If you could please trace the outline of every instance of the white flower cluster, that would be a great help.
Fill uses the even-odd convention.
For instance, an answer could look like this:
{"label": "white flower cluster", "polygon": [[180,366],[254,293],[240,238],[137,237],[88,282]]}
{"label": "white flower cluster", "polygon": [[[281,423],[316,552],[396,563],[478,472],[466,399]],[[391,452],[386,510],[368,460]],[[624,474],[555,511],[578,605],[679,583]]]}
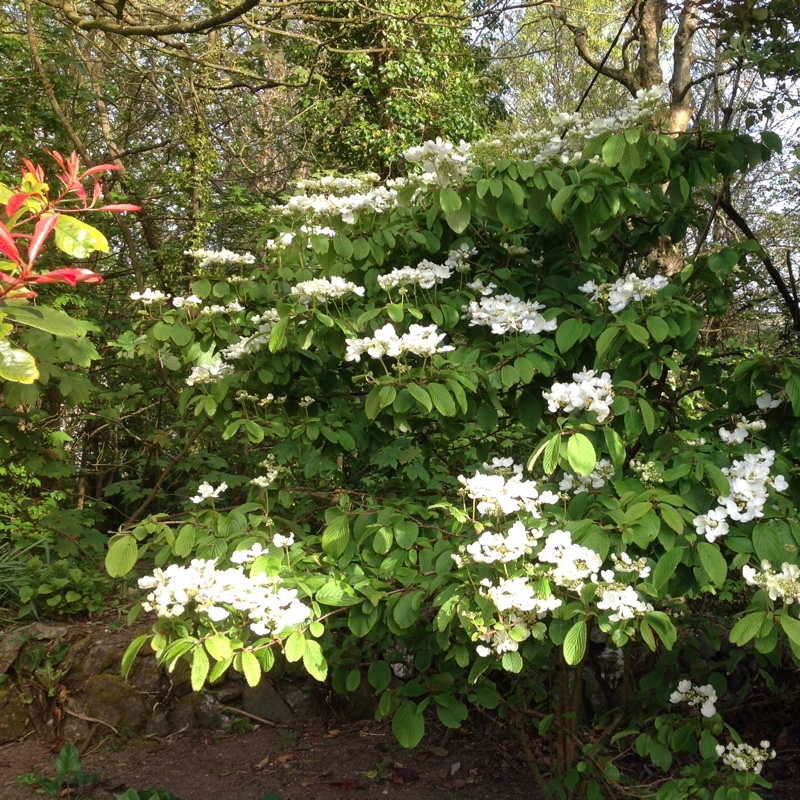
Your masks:
{"label": "white flower cluster", "polygon": [[598,594],[602,595],[596,606],[600,610],[609,610],[613,612],[609,617],[609,622],[618,622],[624,620],[629,620],[653,611],[653,606],[649,603],[643,601],[634,587],[615,580],[614,570],[605,570],[600,573],[604,583],[598,583]]}
{"label": "white flower cluster", "polygon": [[722,759],[723,763],[737,771],[751,771],[756,774],[761,774],[764,762],[777,756],[775,750],[770,748],[769,740],[763,740],[758,748],[752,746],[745,743],[736,744],[731,742],[726,747],[720,744],[716,746],[717,755]]}
{"label": "white flower cluster", "polygon": [[490,599],[499,612],[513,610],[525,613],[531,613],[541,617],[562,605],[562,601],[554,596],[541,598],[523,576],[509,579],[500,578],[498,584],[494,585],[487,579],[481,581],[482,588],[481,593]]}
{"label": "white flower cluster", "polygon": [[225,482],[221,483],[216,489],[208,482],[203,482],[198,488],[196,495],[190,498],[191,502],[198,504],[202,503],[205,499],[215,499],[219,497],[221,493],[227,490],[228,486]]}
{"label": "white flower cluster", "polygon": [[463,243],[457,248],[449,251],[445,264],[453,269],[457,272],[462,273],[469,272],[470,268],[468,261],[470,257],[477,255],[478,251],[476,247],[470,247],[467,243]]}
{"label": "white flower cluster", "polygon": [[632,459],[629,463],[630,468],[644,484],[651,487],[660,484],[664,484],[663,473],[663,466],[658,462],[653,460],[645,462],[638,459]]}
{"label": "white flower cluster", "polygon": [[565,473],[559,484],[559,490],[562,492],[571,492],[578,494],[587,492],[591,489],[602,489],[606,484],[607,480],[614,476],[615,472],[615,468],[609,460],[604,458],[597,462],[595,468],[590,474],[585,476],[569,473]]}
{"label": "white flower cluster", "polygon": [[572,541],[570,532],[562,530],[556,530],[547,536],[543,549],[539,553],[537,557],[540,562],[554,565],[550,575],[551,580],[557,585],[577,591],[580,591],[587,580],[595,582],[597,578],[597,574],[602,565],[602,558],[594,551]]}
{"label": "white flower cluster", "polygon": [[255,263],[255,256],[251,254],[239,254],[224,248],[218,251],[204,249],[188,250],[183,253],[199,261],[198,266],[200,269],[215,265],[224,266],[234,266],[249,265]]}
{"label": "white flower cluster", "polygon": [[607,301],[609,311],[614,314],[618,314],[632,301],[640,301],[647,297],[653,296],[669,284],[667,278],[661,275],[643,278],[632,273],[624,277],[618,279],[612,284],[602,284],[598,286],[594,281],[589,281],[579,287],[579,291],[592,295],[591,300],[603,299]]}
{"label": "white flower cluster", "polygon": [[492,332],[498,335],[513,331],[529,334],[538,334],[544,331],[554,331],[558,324],[556,319],[546,320],[540,312],[544,310],[546,306],[534,301],[527,302],[510,294],[492,295],[486,293],[493,285],[485,286],[476,282],[471,285],[484,296],[477,301],[471,301],[468,306],[461,307],[465,318],[469,320],[469,326],[489,326]]}
{"label": "white flower cluster", "polygon": [[466,546],[466,552],[477,562],[481,563],[508,562],[513,561],[531,553],[542,531],[534,529],[528,530],[519,519],[505,534],[501,532],[484,531],[476,541]]}
{"label": "white flower cluster", "polygon": [[302,623],[310,617],[311,610],[297,599],[297,591],[280,587],[280,578],[263,574],[247,576],[241,568],[217,569],[216,562],[194,559],[188,567],[172,565],[164,570],[156,569],[153,575],[141,578],[138,583],[142,589],[149,590],[142,608],[164,618],[174,618],[183,615],[187,610],[204,614],[214,622],[219,622],[238,612],[247,619],[251,630],[260,636],[280,633],[288,627]]}
{"label": "white flower cluster", "polygon": [[443,188],[452,185],[460,185],[472,169],[472,158],[470,154],[470,145],[463,140],[457,145],[438,137],[435,141],[428,140],[422,145],[409,148],[402,154],[406,160],[413,163],[421,163],[422,171],[421,182]]}
{"label": "white flower cluster", "polygon": [[573,374],[573,382],[568,383],[555,382],[549,392],[543,392],[543,397],[548,403],[548,409],[552,412],[592,411],[596,414],[598,422],[602,422],[609,416],[614,398],[613,387],[610,374],[606,371],[598,378],[595,370],[586,370]]}
{"label": "white flower cluster", "polygon": [[610,557],[613,563],[615,571],[623,574],[636,573],[643,579],[649,577],[651,569],[647,564],[646,559],[642,557],[638,559],[634,560],[624,551],[618,556],[612,553]]}
{"label": "white flower cluster", "polygon": [[513,157],[523,160],[531,160],[537,163],[549,163],[568,164],[579,158],[587,140],[609,131],[620,131],[639,124],[653,114],[654,110],[662,104],[665,96],[665,87],[654,87],[648,90],[639,90],[635,97],[627,107],[607,117],[587,120],[579,113],[560,113],[551,118],[550,127],[533,131],[526,129],[513,134],[505,139],[493,139],[477,144],[476,149],[480,162],[500,156],[508,157],[510,153]]}
{"label": "white flower cluster", "polygon": [[206,365],[198,365],[193,367],[192,371],[186,380],[186,385],[191,386],[219,381],[223,377],[234,372],[234,367],[218,358],[211,363]]}
{"label": "white flower cluster", "polygon": [[747,584],[760,587],[765,590],[772,601],[781,600],[787,605],[800,601],[800,568],[795,564],[784,562],[781,566],[781,572],[775,572],[772,568],[772,563],[764,559],[761,563],[761,572],[746,564],[742,569],[743,576]]}
{"label": "white flower cluster", "polygon": [[719,505],[705,514],[694,518],[693,523],[698,535],[704,535],[708,541],[712,542],[728,533],[730,527],[726,521],[727,517],[740,522],[747,522],[762,516],[769,486],[779,492],[788,488],[788,484],[783,475],[770,476],[770,468],[774,462],[776,452],[765,447],[758,453],[745,454],[742,460],[735,460],[731,467],[721,469],[729,481],[729,495],[717,498]]}
{"label": "white flower cluster", "polygon": [[716,712],[715,704],[718,698],[712,685],[694,686],[690,680],[684,679],[679,682],[677,689],[671,694],[669,699],[670,703],[676,704],[685,701],[691,706],[700,705],[701,714],[706,717],[712,717]]}
{"label": "white flower cluster", "polygon": [[251,336],[243,338],[225,348],[222,352],[222,356],[228,360],[235,360],[257,351],[268,345],[271,331],[280,318],[276,309],[268,309],[262,314],[252,316],[248,322],[258,326],[257,332]]}
{"label": "white flower cluster", "polygon": [[[478,639],[485,643],[477,645],[476,652],[479,657],[489,657],[493,653],[500,655],[506,652],[518,652],[520,642],[529,639],[531,634],[526,624],[526,619],[512,612],[507,621],[508,628],[504,625],[499,623],[479,635]],[[515,629],[516,639],[510,633],[510,629]]]}
{"label": "white flower cluster", "polygon": [[382,289],[387,292],[392,288],[409,286],[413,285],[425,289],[429,289],[449,278],[452,274],[453,269],[450,264],[439,265],[427,260],[422,260],[416,268],[411,267],[395,268],[389,273],[378,277],[377,282]]}
{"label": "white flower cluster", "polygon": [[214,304],[204,307],[200,310],[200,314],[206,316],[213,316],[225,313],[237,313],[243,311],[244,307],[237,301],[233,301],[223,306],[218,304]]}
{"label": "white flower cluster", "polygon": [[159,290],[155,290],[150,288],[147,288],[141,293],[137,291],[130,294],[130,300],[139,301],[144,305],[150,305],[153,303],[160,303],[166,301],[169,296]]}
{"label": "white flower cluster", "polygon": [[734,428],[731,432],[724,428],[720,428],[718,432],[721,440],[727,444],[737,444],[745,442],[750,434],[762,430],[766,429],[766,422],[761,419],[757,419],[750,422],[743,416],[738,419]]}
{"label": "white flower cluster", "polygon": [[[338,216],[346,223],[351,224],[356,221],[356,214],[362,211],[380,213],[397,205],[397,187],[404,185],[404,180],[389,181],[384,185],[376,185],[357,192],[341,196],[333,193],[303,194],[291,197],[284,206],[275,207],[281,214],[293,216],[297,215],[310,219],[317,217],[328,218]],[[289,246],[292,240],[285,241],[285,235],[273,245]]]}
{"label": "white flower cluster", "polygon": [[202,299],[193,294],[186,297],[176,296],[172,297],[172,304],[174,307],[179,309],[188,307],[191,308],[195,308],[202,304]]}
{"label": "white flower cluster", "polygon": [[381,358],[385,356],[396,358],[408,353],[421,356],[429,356],[454,350],[452,346],[441,344],[447,334],[439,333],[436,325],[422,326],[413,323],[405,334],[399,337],[392,323],[388,323],[375,332],[374,336],[361,339],[346,339],[347,348],[344,360],[360,362],[361,356],[365,353],[374,358]]}
{"label": "white flower cluster", "polygon": [[333,276],[331,279],[319,278],[301,282],[292,287],[290,293],[298,298],[301,303],[318,302],[325,302],[329,300],[335,300],[350,294],[355,294],[359,296],[364,296],[365,288],[338,276]]}
{"label": "white flower cluster", "polygon": [[287,548],[292,546],[295,542],[294,532],[287,535],[275,534],[272,540],[273,546],[280,548]]}
{"label": "white flower cluster", "polygon": [[502,242],[501,245],[506,251],[510,255],[524,255],[530,252],[528,248],[524,246],[518,245],[514,245],[507,242]]}
{"label": "white flower cluster", "polygon": [[514,464],[512,475],[477,473],[469,479],[459,474],[458,480],[464,488],[462,492],[477,502],[476,510],[479,514],[496,516],[513,514],[523,509],[537,518],[541,518],[540,509],[541,504],[553,504],[558,502],[558,496],[550,491],[540,492],[535,481],[522,481],[522,466]]}
{"label": "white flower cluster", "polygon": [[366,192],[380,181],[380,177],[377,173],[367,172],[354,175],[343,176],[339,175],[325,175],[298,181],[296,187],[298,191],[308,193],[330,193],[338,195]]}

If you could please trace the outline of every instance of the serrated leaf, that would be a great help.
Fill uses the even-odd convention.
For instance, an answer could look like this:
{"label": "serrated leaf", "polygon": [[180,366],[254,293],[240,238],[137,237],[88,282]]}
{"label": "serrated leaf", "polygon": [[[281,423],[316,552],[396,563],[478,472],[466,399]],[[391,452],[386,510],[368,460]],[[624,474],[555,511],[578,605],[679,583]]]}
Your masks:
{"label": "serrated leaf", "polygon": [[414,748],[419,744],[424,734],[425,724],[423,715],[412,701],[404,701],[392,718],[392,730],[397,740],[403,748]]}
{"label": "serrated leaf", "polygon": [[649,403],[644,398],[638,398],[638,405],[641,412],[643,423],[648,434],[652,434],[654,432],[656,423],[655,415],[653,410]]}
{"label": "serrated leaf", "polygon": [[547,443],[544,449],[543,462],[543,470],[546,475],[552,474],[555,470],[557,466],[560,452],[561,439],[559,435],[554,435]]}
{"label": "serrated leaf", "polygon": [[204,640],[204,644],[209,654],[217,661],[223,661],[231,657],[233,652],[230,640],[223,634],[217,634]]}
{"label": "serrated leaf", "polygon": [[331,521],[326,527],[323,532],[321,543],[322,548],[325,553],[337,559],[344,551],[350,539],[349,517],[343,515]]}
{"label": "serrated leaf", "polygon": [[685,523],[683,517],[673,507],[662,504],[659,507],[660,514],[664,522],[674,531],[679,534],[683,534],[685,527]]}
{"label": "serrated leaf", "polygon": [[577,474],[585,476],[590,474],[594,470],[597,459],[595,451],[591,442],[584,434],[578,433],[574,433],[569,437],[567,448],[567,456],[570,466]]}
{"label": "serrated leaf", "polygon": [[587,630],[585,620],[577,620],[567,633],[563,645],[564,658],[567,664],[572,665],[576,665],[582,660],[585,653],[587,640]]}
{"label": "serrated leaf", "polygon": [[112,538],[105,560],[106,571],[110,577],[121,577],[127,574],[133,567],[138,559],[139,549],[135,538],[130,535],[119,535]]}
{"label": "serrated leaf", "polygon": [[303,664],[308,674],[318,681],[323,681],[327,678],[328,666],[321,647],[319,643],[313,640],[305,640],[305,650],[302,657]]}
{"label": "serrated leaf", "polygon": [[523,669],[523,660],[518,651],[511,651],[503,654],[501,662],[504,670],[511,673],[517,674]]}
{"label": "serrated leaf", "polygon": [[202,644],[194,647],[191,671],[191,684],[193,691],[200,691],[204,685],[210,669],[210,663]]}
{"label": "serrated leaf", "polygon": [[377,692],[382,692],[389,686],[393,674],[390,665],[385,661],[379,660],[371,663],[368,669],[367,675],[370,686]]}
{"label": "serrated leaf", "polygon": [[253,687],[257,686],[261,678],[262,674],[261,666],[259,660],[253,652],[245,650],[241,654],[241,663],[242,671],[245,677],[248,686]]}
{"label": "serrated leaf", "polygon": [[430,394],[428,392],[425,388],[417,384],[408,384],[406,387],[412,396],[426,411],[430,412],[433,406]]}
{"label": "serrated leaf", "polygon": [[652,574],[652,583],[658,591],[672,578],[678,565],[681,561],[683,554],[684,548],[675,548],[665,552],[657,562]]}
{"label": "serrated leaf", "polygon": [[618,165],[628,145],[623,134],[614,134],[607,139],[602,148],[602,156],[603,160],[610,168]]}
{"label": "serrated leaf", "polygon": [[287,329],[290,321],[290,317],[284,317],[277,322],[270,332],[270,337],[268,347],[269,351],[273,353],[278,352],[286,346],[287,340]]}
{"label": "serrated leaf", "polygon": [[142,647],[150,638],[150,634],[144,634],[135,638],[127,647],[121,661],[120,674],[126,680],[135,660],[135,659]]}
{"label": "serrated leaf", "polygon": [[704,569],[713,583],[717,586],[722,586],[727,576],[727,563],[720,550],[718,545],[707,542],[697,542],[697,548],[701,563]]}
{"label": "serrated leaf", "polygon": [[664,342],[669,336],[669,326],[661,317],[648,317],[646,321],[646,326],[651,335],[656,342]]}
{"label": "serrated leaf", "polygon": [[439,199],[441,208],[443,212],[448,213],[458,211],[462,206],[462,200],[458,193],[453,188],[445,188],[440,193]]}
{"label": "serrated leaf", "polygon": [[448,226],[457,234],[461,234],[469,225],[471,218],[471,212],[468,205],[464,203],[458,210],[449,212],[445,216]]}
{"label": "serrated leaf", "polygon": [[738,620],[731,630],[729,636],[731,643],[741,646],[749,641],[759,634],[763,623],[766,618],[765,612],[761,611],[747,614],[742,619]]}
{"label": "serrated leaf", "polygon": [[555,337],[557,347],[561,353],[567,352],[581,337],[583,330],[583,323],[580,319],[570,318],[559,324]]}
{"label": "serrated leaf", "polygon": [[284,653],[288,662],[293,663],[299,661],[304,655],[308,643],[302,633],[298,631],[294,631],[286,640],[284,644]]}
{"label": "serrated leaf", "polygon": [[432,383],[427,386],[427,389],[430,394],[433,404],[442,415],[451,417],[456,415],[456,407],[454,399],[447,389],[441,384]]}
{"label": "serrated leaf", "polygon": [[424,593],[421,589],[404,595],[395,604],[392,610],[392,616],[397,625],[402,628],[408,628],[415,624],[419,619],[419,607],[423,598]]}
{"label": "serrated leaf", "polygon": [[787,609],[784,609],[784,613],[779,618],[782,629],[791,642],[796,645],[800,645],[800,620],[794,618],[789,615]]}
{"label": "serrated leaf", "polygon": [[603,428],[604,439],[612,462],[615,467],[620,467],[625,461],[626,453],[624,443],[622,439],[619,435],[613,428],[607,426]]}
{"label": "serrated leaf", "polygon": [[346,582],[330,579],[316,592],[315,597],[318,603],[336,607],[344,607],[361,604],[364,598],[356,596],[354,590]]}

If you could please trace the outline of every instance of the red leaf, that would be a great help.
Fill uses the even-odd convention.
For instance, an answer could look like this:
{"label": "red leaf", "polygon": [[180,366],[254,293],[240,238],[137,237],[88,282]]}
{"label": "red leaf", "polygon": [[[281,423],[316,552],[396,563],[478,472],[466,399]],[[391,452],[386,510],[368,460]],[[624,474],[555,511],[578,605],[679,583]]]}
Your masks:
{"label": "red leaf", "polygon": [[34,262],[39,253],[44,242],[47,237],[54,228],[59,218],[59,214],[53,214],[52,216],[44,217],[37,222],[28,250],[28,269],[32,268]]}
{"label": "red leaf", "polygon": [[16,246],[12,236],[4,224],[0,221],[0,251],[6,256],[17,264],[20,264],[22,259]]}
{"label": "red leaf", "polygon": [[45,152],[53,159],[62,170],[66,171],[66,166],[63,158],[59,151],[53,150],[52,151],[45,149]]}
{"label": "red leaf", "polygon": [[85,171],[81,177],[84,178],[97,173],[101,172],[117,170],[119,167],[115,165],[109,164],[102,164],[90,168]]}
{"label": "red leaf", "polygon": [[103,282],[103,277],[97,273],[85,268],[60,268],[39,276],[29,276],[27,281],[35,283],[47,283],[64,282],[74,286],[78,283],[84,282],[97,284]]}
{"label": "red leaf", "polygon": [[30,193],[21,192],[12,195],[6,204],[6,213],[9,218],[11,218],[30,195]]}
{"label": "red leaf", "polygon": [[95,209],[97,211],[120,212],[128,211],[135,212],[140,211],[141,207],[137,205],[124,203],[114,204],[105,205]]}

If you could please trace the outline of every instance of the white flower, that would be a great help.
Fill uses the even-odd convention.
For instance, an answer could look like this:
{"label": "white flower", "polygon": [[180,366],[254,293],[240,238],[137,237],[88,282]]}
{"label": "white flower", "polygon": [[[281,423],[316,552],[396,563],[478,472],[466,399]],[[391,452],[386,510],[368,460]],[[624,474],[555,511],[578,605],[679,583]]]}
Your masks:
{"label": "white flower", "polygon": [[757,586],[765,590],[772,601],[781,600],[787,605],[800,601],[800,566],[785,561],[781,566],[781,571],[776,573],[768,560],[762,560],[760,572],[749,565],[745,565],[742,569],[743,576],[747,584]]}
{"label": "white flower", "polygon": [[204,482],[198,487],[197,494],[189,499],[197,505],[207,499],[215,499],[223,492],[227,490],[228,486],[225,482],[221,483],[216,489],[208,482]]}
{"label": "white flower", "polygon": [[609,416],[614,398],[613,387],[610,374],[605,372],[597,378],[595,370],[585,370],[574,374],[572,383],[554,383],[549,392],[543,392],[543,397],[548,403],[548,408],[552,413],[561,411],[568,413],[575,411],[587,410],[596,413],[598,422],[602,422]]}
{"label": "white flower", "polygon": [[218,381],[225,376],[235,371],[233,366],[218,358],[208,364],[195,366],[186,380],[186,384],[190,386]]}
{"label": "white flower", "polygon": [[277,534],[273,537],[272,542],[273,546],[280,548],[285,547],[287,548],[292,546],[295,542],[295,538],[293,533],[291,533],[287,536]]}
{"label": "white flower", "polygon": [[364,287],[359,286],[338,276],[334,276],[330,279],[319,278],[299,283],[291,288],[290,293],[298,298],[301,303],[320,302],[338,299],[351,294],[363,296],[365,292]]}
{"label": "white flower", "polygon": [[774,400],[770,393],[766,392],[758,396],[756,400],[757,407],[762,410],[766,410],[775,408],[781,405],[782,400],[777,398]]}
{"label": "white flower", "polygon": [[737,771],[751,771],[756,774],[760,774],[764,763],[768,760],[776,757],[775,749],[770,749],[770,742],[764,739],[757,748],[745,743],[729,743],[726,747],[720,744],[716,746],[717,755],[722,759],[723,763]]}
{"label": "white flower", "polygon": [[455,350],[452,346],[440,344],[447,334],[439,333],[436,324],[424,327],[413,323],[405,334],[399,337],[392,323],[388,323],[375,332],[375,336],[362,339],[345,339],[347,347],[344,360],[360,362],[362,354],[366,353],[373,358],[381,358],[385,356],[397,358],[407,353],[422,356],[428,356],[438,353],[443,353]]}
{"label": "white flower", "polygon": [[233,265],[247,265],[255,263],[255,257],[251,254],[238,254],[225,248],[218,251],[214,251],[205,249],[187,250],[183,254],[198,260],[198,268],[202,269],[214,265],[220,265],[224,266]]}
{"label": "white flower", "polygon": [[159,303],[165,301],[168,297],[167,295],[159,290],[154,290],[150,288],[146,288],[143,293],[137,291],[130,294],[130,299],[141,302],[145,305],[149,305],[155,302]]}
{"label": "white flower", "polygon": [[546,320],[540,312],[545,310],[545,306],[535,301],[526,302],[510,294],[492,295],[487,296],[487,289],[494,288],[492,284],[485,288],[482,283],[477,282],[472,285],[484,295],[477,301],[473,301],[467,306],[462,307],[464,318],[469,320],[469,326],[489,326],[492,332],[499,335],[513,331],[529,334],[537,334],[556,330],[558,324],[556,319]]}
{"label": "white flower", "polygon": [[669,701],[674,704],[684,701],[693,706],[700,704],[700,710],[702,715],[706,717],[712,717],[716,712],[715,704],[718,698],[712,685],[696,686],[689,681],[685,679],[679,682],[677,689],[670,696]]}

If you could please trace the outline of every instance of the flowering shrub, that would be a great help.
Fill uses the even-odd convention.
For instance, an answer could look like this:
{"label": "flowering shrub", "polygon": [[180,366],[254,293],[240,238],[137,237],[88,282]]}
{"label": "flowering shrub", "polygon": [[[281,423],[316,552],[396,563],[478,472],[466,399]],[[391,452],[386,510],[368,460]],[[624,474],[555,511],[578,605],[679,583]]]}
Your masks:
{"label": "flowering shrub", "polygon": [[[378,711],[406,747],[420,742],[428,709],[447,727],[459,728],[472,706],[495,710],[525,731],[530,718],[550,744],[552,773],[543,776],[529,759],[540,788],[558,797],[620,797],[632,780],[613,761],[613,746],[640,731],[632,747],[666,772],[680,753],[682,778],[665,777],[658,798],[710,797],[708,787],[721,786],[727,798],[753,798],[749,786],[766,784],[755,768],[745,774],[713,767],[724,726],[726,677],[714,662],[695,659],[698,674],[685,677],[673,649],[697,638],[689,607],[705,595],[731,597],[747,585],[758,586],[747,614],[728,632],[705,620],[704,637],[800,655],[800,620],[789,614],[800,530],[788,480],[799,445],[800,381],[793,358],[750,359],[729,367],[700,347],[704,319],[721,309],[731,268],[751,269],[749,243],[721,245],[690,260],[672,278],[635,269],[667,236],[676,244],[707,219],[696,193],[769,157],[769,148],[746,136],[723,133],[677,139],[661,134],[643,110],[656,96],[648,93],[630,113],[595,125],[576,118],[555,120],[566,133],[532,137],[500,153],[502,143],[429,143],[408,153],[423,171],[389,185],[324,180],[275,209],[261,264],[207,253],[189,296],[145,303],[142,335],[184,360],[180,412],[206,426],[220,467],[169,513],[151,518],[112,538],[106,564],[111,575],[123,575],[146,555],[161,571],[140,581],[159,617],[151,642],[162,662],[190,659],[195,687],[233,667],[254,684],[280,654],[347,695],[366,681],[378,695]],[[595,711],[604,736],[588,735],[579,714],[591,675],[631,722],[624,733]],[[650,650],[649,672],[634,674],[633,655]],[[137,638],[125,659],[125,669],[149,637]],[[243,551],[255,556],[247,575],[240,565]],[[750,560],[770,562],[757,574]]]}

